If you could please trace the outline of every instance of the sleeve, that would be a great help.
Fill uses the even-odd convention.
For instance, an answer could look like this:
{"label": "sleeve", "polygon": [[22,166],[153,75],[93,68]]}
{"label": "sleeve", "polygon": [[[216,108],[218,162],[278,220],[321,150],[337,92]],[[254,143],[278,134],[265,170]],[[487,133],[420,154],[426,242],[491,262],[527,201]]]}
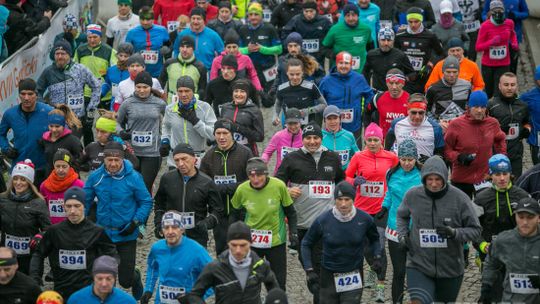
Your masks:
{"label": "sleeve", "polygon": [[474,65],[473,75],[472,82],[472,90],[474,91],[479,90],[483,90],[485,86],[485,84],[481,73],[479,67],[478,69],[476,65]]}
{"label": "sleeve", "polygon": [[282,162],[277,171],[275,175],[275,177],[281,180],[286,184],[290,181],[289,180],[290,176],[288,171],[289,167],[290,157],[285,157],[282,161]]}
{"label": "sleeve", "polygon": [[[392,191],[390,187],[388,185],[387,191],[385,194],[384,201],[383,199],[382,207],[387,208],[389,211],[392,205]],[[387,186],[390,182],[390,179],[387,179]]]}
{"label": "sleeve", "polygon": [[205,110],[204,116],[197,124],[193,126],[196,132],[206,139],[213,140],[214,138],[213,130],[215,122],[217,121],[215,114],[211,106],[207,106],[209,107]]}
{"label": "sleeve", "polygon": [[212,228],[216,226],[219,222],[219,220],[224,218],[226,214],[225,209],[224,203],[222,200],[216,185],[213,181],[208,183],[208,197],[209,213],[206,218],[207,226],[208,228]]}
{"label": "sleeve", "polygon": [[120,107],[117,113],[117,132],[119,132],[123,130],[128,130],[127,121],[128,123],[128,118],[127,114],[129,105],[130,104],[125,102],[120,105]]}
{"label": "sleeve", "polygon": [[189,303],[192,304],[204,304],[203,298],[207,290],[213,287],[217,282],[215,282],[215,278],[213,274],[216,270],[213,262],[206,265],[198,277],[191,291],[188,295]]}
{"label": "sleeve", "polygon": [[264,139],[264,125],[262,113],[259,108],[256,108],[253,119],[252,124],[252,128],[246,126],[240,125],[239,124],[239,129],[240,133],[244,135],[249,139],[252,141],[257,142],[262,142]]}
{"label": "sleeve", "polygon": [[434,154],[437,154],[435,151],[444,149],[445,145],[445,141],[442,128],[437,122],[433,121],[432,124],[435,140],[435,147]]}
{"label": "sleeve", "polygon": [[314,105],[314,106],[308,108],[308,113],[322,113],[327,106],[326,100],[319,90],[315,84],[313,84]]}
{"label": "sleeve", "polygon": [[517,37],[516,31],[514,30],[511,31],[510,42],[511,48],[516,51],[519,51],[519,47]]}
{"label": "sleeve", "polygon": [[162,141],[164,139],[168,139],[170,140],[172,138],[171,133],[171,124],[167,108],[166,108],[162,123],[161,130],[162,132],[161,137]]}
{"label": "sleeve", "polygon": [[159,186],[157,191],[154,197],[154,223],[155,227],[159,227],[161,223],[161,219],[163,215],[167,210],[167,202],[166,185],[165,180],[166,182],[166,176],[162,176],[160,180]]}
{"label": "sleeve", "polygon": [[499,257],[499,242],[496,240],[492,242],[490,247],[490,251],[486,258],[486,259],[483,265],[482,281],[482,285],[486,285],[492,287],[495,283],[498,277],[504,276],[504,271],[505,267]]}
{"label": "sleeve", "polygon": [[210,81],[218,77],[219,73],[218,71],[219,71],[221,64],[221,57],[219,56],[217,57],[215,57],[213,61],[212,61],[210,73],[210,78],[209,76]]}
{"label": "sleeve", "polygon": [[489,49],[491,45],[491,41],[488,37],[484,26],[480,26],[476,43],[475,47],[477,52],[481,52],[489,50]]}
{"label": "sleeve", "polygon": [[52,251],[53,245],[51,239],[51,233],[44,233],[42,241],[39,244],[36,250],[32,254],[30,263],[29,276],[37,282],[41,284],[44,268],[44,259],[49,256],[50,252]]}
{"label": "sleeve", "polygon": [[49,18],[45,17],[43,17],[36,23],[28,17],[26,16],[24,17],[27,22],[26,26],[24,30],[31,36],[37,36],[43,33],[49,28],[51,24]]}
{"label": "sleeve", "polygon": [[118,253],[116,249],[116,245],[112,242],[108,235],[103,230],[96,243],[96,247],[98,248],[98,252],[99,256],[104,255],[108,255],[116,258],[119,257]]}
{"label": "sleeve", "polygon": [[94,203],[94,200],[96,196],[95,188],[93,187],[94,181],[92,177],[92,175],[91,174],[85,183],[84,189],[85,193],[85,212],[87,216],[88,216],[91,207]]}
{"label": "sleeve", "polygon": [[155,256],[155,252],[153,247],[149,254],[147,259],[146,282],[144,287],[144,291],[147,292],[153,293],[155,286],[159,276],[159,264]]}
{"label": "sleeve", "polygon": [[442,63],[440,62],[438,62],[434,67],[424,87],[424,91],[427,93],[429,89],[433,84],[441,79],[442,67]]}
{"label": "sleeve", "polygon": [[457,161],[457,156],[458,158],[459,152],[454,148],[457,144],[457,133],[461,131],[461,127],[457,131],[454,124],[455,120],[450,122],[449,126],[445,135],[444,136],[444,140],[445,144],[444,153],[446,159],[453,163]]}
{"label": "sleeve", "polygon": [[109,76],[110,69],[109,71],[105,74],[104,79],[102,84],[101,89],[100,97],[104,97],[111,89],[112,88],[111,83]]}
{"label": "sleeve", "polygon": [[90,87],[92,91],[91,95],[90,102],[87,108],[89,110],[95,110],[100,101],[101,85],[101,81],[94,76],[87,68],[83,66],[82,69],[83,73],[84,83]]}
{"label": "sleeve", "polygon": [[360,154],[355,154],[351,159],[350,163],[345,172],[346,177],[349,182],[353,182],[352,181],[357,174],[359,159],[358,161],[359,156],[358,155]]}
{"label": "sleeve", "polygon": [[[7,135],[10,129],[11,129],[8,115],[3,115],[0,124],[0,148],[2,152],[6,152],[6,150],[10,147],[8,142]],[[5,111],[4,114],[6,114]]]}
{"label": "sleeve", "polygon": [[494,129],[496,133],[495,135],[494,142],[494,149],[495,153],[500,154],[504,154],[506,155],[507,150],[506,135],[500,128],[498,121],[496,123],[497,127],[495,128]]}
{"label": "sleeve", "polygon": [[264,277],[263,282],[267,291],[269,291],[275,288],[279,288],[279,285],[277,281],[276,277],[269,264],[269,262],[265,261],[264,260],[265,269],[265,273]]}
{"label": "sleeve", "polygon": [[373,220],[371,220],[368,225],[369,225],[367,229],[367,237],[369,241],[369,245],[372,252],[374,256],[379,256],[382,254],[382,250],[380,242],[379,234],[377,230],[377,226]]}
{"label": "sleeve", "polygon": [[38,79],[37,84],[37,89],[38,97],[43,98],[45,93],[49,85],[49,77],[47,77],[47,72],[46,74],[47,68],[40,76]]}
{"label": "sleeve", "polygon": [[[158,78],[158,82],[159,81],[162,88],[165,88],[167,84],[168,80],[168,71],[167,73],[168,63],[170,62],[165,62],[163,66],[160,74]],[[170,89],[172,88],[168,88],[168,91],[175,91]]]}
{"label": "sleeve", "polygon": [[395,119],[392,123],[386,135],[384,143],[384,149],[390,151],[396,140],[395,129],[396,122],[399,120]]}
{"label": "sleeve", "polygon": [[37,213],[37,218],[39,225],[40,230],[42,233],[48,229],[51,225],[48,208],[46,203],[45,201],[40,199],[36,209]]}
{"label": "sleeve", "polygon": [[410,201],[412,195],[410,191],[405,194],[403,200],[398,208],[397,212],[396,221],[398,234],[401,238],[402,237],[408,236],[409,232],[409,224],[411,219],[411,215],[409,207],[409,199]]}
{"label": "sleeve", "polygon": [[159,18],[161,14],[161,6],[160,1],[156,1],[153,6],[152,8],[154,17],[154,24],[160,25]]}
{"label": "sleeve", "polygon": [[243,193],[240,188],[239,190],[237,187],[237,192],[236,190],[231,200],[231,204],[235,209],[239,209],[243,208],[243,201],[244,203]]}
{"label": "sleeve", "polygon": [[153,201],[145,185],[141,174],[137,174],[133,181],[133,189],[136,202],[138,207],[135,214],[134,219],[141,223],[145,223],[151,211],[153,205]]}
{"label": "sleeve", "polygon": [[257,71],[256,70],[251,59],[251,58],[247,57],[246,62],[246,68],[249,78],[251,82],[255,87],[257,91],[259,91],[263,90],[262,86],[258,77]]}
{"label": "sleeve", "polygon": [[456,240],[463,242],[472,241],[476,240],[481,237],[481,232],[482,228],[474,210],[472,204],[468,198],[466,198],[466,195],[463,195],[461,206],[460,214],[461,220],[461,227],[456,227]]}
{"label": "sleeve", "polygon": [[306,234],[302,240],[301,245],[301,250],[300,250],[303,262],[303,266],[305,270],[313,269],[312,253],[312,249],[315,245],[323,236],[322,226],[320,222],[320,218],[317,218],[313,223]]}
{"label": "sleeve", "polygon": [[517,19],[523,20],[529,17],[529,11],[527,3],[525,0],[520,0],[519,3],[518,9],[513,11]]}
{"label": "sleeve", "polygon": [[329,48],[333,48],[334,42],[334,31],[335,33],[334,27],[337,25],[333,25],[335,26],[332,26],[323,40],[322,45]]}
{"label": "sleeve", "polygon": [[[106,27],[106,32],[105,34],[107,38],[114,38],[114,34],[112,30],[112,18],[108,20]],[[112,44],[106,43],[108,44],[112,46]]]}
{"label": "sleeve", "polygon": [[277,142],[277,137],[275,134],[270,140],[267,145],[262,154],[261,157],[265,163],[268,163],[272,156],[275,151],[277,151],[277,147],[276,140]]}

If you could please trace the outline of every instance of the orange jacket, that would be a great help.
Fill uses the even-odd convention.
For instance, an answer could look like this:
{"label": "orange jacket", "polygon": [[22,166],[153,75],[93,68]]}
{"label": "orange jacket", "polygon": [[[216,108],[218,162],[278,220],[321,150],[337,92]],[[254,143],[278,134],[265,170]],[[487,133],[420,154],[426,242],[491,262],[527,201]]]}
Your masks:
{"label": "orange jacket", "polygon": [[[476,63],[464,57],[461,61],[460,64],[459,78],[466,80],[472,83],[472,91],[480,90],[484,89],[485,85],[479,68]],[[427,82],[425,86],[425,92],[433,84],[443,78],[442,66],[444,62],[444,59],[438,62],[434,67]]]}

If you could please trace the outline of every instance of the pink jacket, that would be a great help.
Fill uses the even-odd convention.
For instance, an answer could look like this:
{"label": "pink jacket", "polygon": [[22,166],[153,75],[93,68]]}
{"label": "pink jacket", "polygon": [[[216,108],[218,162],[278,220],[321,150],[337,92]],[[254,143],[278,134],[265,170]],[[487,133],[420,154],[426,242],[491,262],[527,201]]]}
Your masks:
{"label": "pink jacket", "polygon": [[[257,91],[261,91],[262,89],[256,70],[250,57],[242,54],[238,51],[236,58],[238,63],[238,67],[237,74],[240,74],[241,76],[249,79],[256,89]],[[223,58],[227,54],[224,50],[219,56],[215,57],[212,63],[210,75],[210,80],[216,79],[219,75],[219,71],[221,68],[221,62]]]}
{"label": "pink jacket", "polygon": [[[65,212],[63,206],[64,199],[64,195],[65,191],[61,192],[51,192],[45,187],[43,182],[40,186],[40,192],[44,197],[48,207],[50,218],[52,224],[56,224],[61,222],[65,220],[66,218]],[[83,188],[85,183],[79,179],[72,183],[71,187],[75,186]]]}
{"label": "pink jacket", "polygon": [[519,47],[516,34],[514,28],[514,22],[510,19],[505,19],[504,23],[500,25],[496,25],[489,19],[482,23],[479,31],[476,46],[476,52],[483,52],[481,64],[486,66],[493,67],[507,66],[510,65],[510,55],[509,44],[513,50],[519,50]]}
{"label": "pink jacket", "polygon": [[278,151],[276,158],[276,165],[274,171],[274,176],[277,171],[281,163],[284,156],[288,153],[303,146],[302,139],[302,130],[299,131],[299,133],[295,134],[290,133],[286,127],[285,129],[279,131],[272,137],[264,151],[261,157],[266,163],[268,163],[274,152]]}

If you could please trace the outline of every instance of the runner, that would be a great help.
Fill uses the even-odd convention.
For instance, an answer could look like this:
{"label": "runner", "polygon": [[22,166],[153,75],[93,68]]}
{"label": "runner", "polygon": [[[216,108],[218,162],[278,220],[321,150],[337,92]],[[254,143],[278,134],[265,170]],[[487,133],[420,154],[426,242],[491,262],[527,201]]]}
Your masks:
{"label": "runner", "polygon": [[322,145],[330,151],[333,151],[339,155],[343,170],[346,170],[353,155],[359,151],[354,135],[341,127],[341,111],[336,106],[332,105],[326,107],[323,114],[324,119],[323,140]]}
{"label": "runner", "polygon": [[128,43],[122,43],[118,45],[116,54],[117,60],[117,64],[108,68],[106,73],[102,82],[101,91],[101,98],[111,94],[110,107],[105,110],[113,109],[114,105],[114,100],[118,92],[118,86],[120,82],[130,77],[127,64],[127,61],[133,53],[133,46]]}
{"label": "runner", "polygon": [[469,50],[470,46],[469,37],[466,33],[466,29],[463,23],[459,20],[454,17],[454,8],[452,2],[449,0],[443,0],[440,4],[440,17],[436,24],[435,24],[430,28],[440,41],[444,49],[448,49],[447,42],[452,38],[457,38],[461,39],[464,43],[464,48]]}
{"label": "runner", "polygon": [[540,65],[536,67],[534,77],[535,84],[536,86],[529,91],[521,95],[520,98],[523,102],[527,103],[530,116],[530,123],[532,127],[531,132],[528,138],[527,142],[530,147],[530,152],[533,162],[535,165],[539,163],[539,150],[540,142],[538,136],[540,129],[540,110],[539,103],[536,101],[540,100]]}
{"label": "runner", "polygon": [[106,43],[118,51],[120,51],[120,45],[125,42],[126,36],[128,31],[140,24],[139,16],[132,12],[132,0],[117,0],[118,10],[118,14],[107,21],[106,30]]}
{"label": "runner", "polygon": [[240,27],[241,27],[242,23],[241,21],[233,19],[232,7],[231,2],[227,1],[218,1],[217,4],[218,10],[218,14],[216,18],[212,20],[208,21],[207,26],[213,30],[225,41],[225,37],[227,33],[231,30],[237,32]]}
{"label": "runner", "polygon": [[[380,20],[381,14],[381,10],[379,6],[370,0],[358,0],[356,1],[351,1],[350,3],[358,7],[359,11],[359,21],[364,24],[369,26],[371,30],[371,37],[375,48],[378,47],[377,40],[378,33],[381,28],[381,24]],[[339,19],[339,22],[343,22],[345,14],[342,14]]]}
{"label": "runner", "polygon": [[303,7],[303,3],[297,0],[285,0],[274,7],[270,7],[271,11],[272,10],[271,14],[270,23],[275,27],[278,32],[281,32],[283,27],[294,17],[298,15],[302,14]]}
{"label": "runner", "polygon": [[8,247],[0,247],[0,297],[5,300],[8,299],[13,303],[28,304],[34,304],[41,292],[41,289],[39,285],[27,275],[18,270],[18,261],[16,251]]}
{"label": "runner", "polygon": [[472,62],[476,62],[477,54],[475,47],[482,19],[480,5],[481,0],[472,0],[466,1],[462,0],[458,0],[458,5],[461,10],[463,17],[462,21],[465,27],[465,31],[469,37],[470,43],[470,47],[467,51],[466,57],[472,61]]}

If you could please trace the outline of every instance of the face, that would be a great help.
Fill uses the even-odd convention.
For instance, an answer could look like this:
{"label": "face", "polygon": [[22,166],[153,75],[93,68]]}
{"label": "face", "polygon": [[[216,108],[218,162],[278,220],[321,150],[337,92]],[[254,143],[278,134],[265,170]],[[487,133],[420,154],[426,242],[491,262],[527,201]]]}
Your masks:
{"label": "face", "polygon": [[392,96],[390,97],[396,98],[400,97],[403,91],[404,84],[398,81],[394,81],[392,80],[386,82],[389,93]]}
{"label": "face", "polygon": [[360,7],[364,9],[367,8],[368,8],[369,5],[371,1],[369,0],[358,0],[358,3]]}
{"label": "face", "polygon": [[56,50],[54,54],[55,63],[58,68],[63,68],[68,64],[70,60],[70,56],[69,55],[66,51],[62,50]]}
{"label": "face", "polygon": [[325,118],[325,127],[329,130],[333,132],[336,132],[340,130],[341,125],[341,121],[339,116],[337,115],[331,115]]}
{"label": "face", "polygon": [[191,16],[190,22],[190,26],[193,31],[198,32],[203,30],[204,28],[204,19],[201,17],[203,16],[195,15],[193,16]]}
{"label": "face", "polygon": [[353,202],[354,202],[351,198],[347,197],[338,197],[335,201],[336,208],[337,208],[339,212],[343,215],[347,215],[351,213],[353,206]]}
{"label": "face", "polygon": [[266,181],[267,177],[267,175],[263,173],[251,173],[248,175],[250,183],[254,188],[262,188],[264,185]]}
{"label": "face", "polygon": [[15,176],[14,175],[12,184],[16,194],[20,194],[26,192],[29,188],[30,187],[29,183],[26,178],[25,178],[21,176]]}
{"label": "face", "polygon": [[221,72],[224,79],[228,81],[229,81],[233,80],[236,76],[236,71],[234,68],[227,66],[222,66],[221,68]]}
{"label": "face", "polygon": [[322,138],[318,136],[314,135],[307,135],[309,136],[305,136],[302,140],[303,146],[311,153],[313,153],[317,151],[320,147],[322,142]]}
{"label": "face", "polygon": [[196,1],[197,6],[202,8],[206,9],[206,8],[208,5],[208,3],[204,0],[202,1]]}
{"label": "face", "polygon": [[379,39],[379,46],[380,48],[383,52],[387,52],[391,50],[394,46],[394,40],[384,39]]}
{"label": "face", "polygon": [[64,178],[68,173],[70,168],[70,165],[66,162],[62,160],[58,160],[54,162],[54,169],[56,173],[60,178]]}
{"label": "face", "polygon": [[507,98],[511,98],[517,95],[518,87],[517,78],[515,77],[501,76],[500,78],[499,85],[499,89],[502,95]]}
{"label": "face", "polygon": [[350,72],[352,67],[352,63],[350,61],[346,61],[342,60],[338,62],[337,63],[337,70],[339,73],[344,75],[349,73]]}
{"label": "face", "polygon": [[287,70],[287,75],[290,82],[292,86],[299,85],[302,81],[303,74],[302,67],[300,66],[289,66]]}
{"label": "face", "polygon": [[248,15],[248,19],[251,25],[254,26],[258,26],[262,21],[262,16],[256,13],[249,13]]}
{"label": "face", "polygon": [[219,18],[223,20],[227,20],[230,19],[231,15],[231,10],[228,8],[222,8],[218,10]]}
{"label": "face", "polygon": [[147,29],[146,30],[151,28],[153,24],[153,20],[151,19],[140,19],[140,23],[143,29]]}
{"label": "face", "polygon": [[412,31],[417,31],[420,27],[422,23],[417,19],[409,19],[408,21],[408,25]]}
{"label": "face", "polygon": [[117,56],[116,54],[119,63],[125,63],[129,57],[129,54],[123,53],[117,53]]}
{"label": "face", "polygon": [[309,9],[303,9],[303,14],[305,19],[309,21],[310,20],[314,19],[316,15],[316,10],[311,8],[307,8]]}
{"label": "face", "polygon": [[177,90],[177,95],[180,101],[184,104],[188,104],[192,99],[194,95],[193,91],[189,88],[183,87],[179,87]]}
{"label": "face", "polygon": [[241,261],[242,260],[246,257],[250,250],[250,242],[246,240],[232,240],[228,242],[228,245],[230,252],[237,261]]}
{"label": "face", "polygon": [[437,192],[443,189],[444,183],[443,179],[438,175],[434,174],[433,174],[426,176],[426,187],[429,191],[433,192]]}
{"label": "face", "polygon": [[349,12],[346,16],[345,14],[345,22],[349,25],[354,26],[358,24],[358,19],[359,19],[358,15],[353,12]]}
{"label": "face", "polygon": [[191,46],[183,45],[180,48],[180,52],[182,59],[188,59],[192,57],[193,56],[194,50]]}
{"label": "face", "polygon": [[[9,266],[0,266],[0,285],[6,285],[12,280],[16,273],[18,268],[18,265],[13,265]],[[8,258],[12,256],[10,255],[5,257]]]}
{"label": "face", "polygon": [[234,55],[238,54],[239,48],[240,47],[236,44],[232,43],[225,45],[225,50],[227,53],[228,54]]}
{"label": "face", "polygon": [[92,48],[93,48],[97,46],[101,43],[101,36],[94,34],[87,34],[87,38],[88,46]]}
{"label": "face", "polygon": [[495,173],[491,175],[492,181],[493,184],[500,189],[505,189],[508,187],[510,180],[510,176],[512,175],[508,172],[502,172],[498,173]]}
{"label": "face", "polygon": [[235,105],[241,105],[246,103],[248,95],[247,92],[241,89],[235,89],[233,92],[233,100]]}
{"label": "face", "polygon": [[196,158],[193,156],[189,154],[185,153],[178,153],[173,156],[173,157],[176,167],[183,175],[186,175],[190,173],[194,170],[195,166]]}
{"label": "face", "polygon": [[215,137],[217,144],[217,145],[221,150],[225,150],[230,147],[233,143],[232,133],[228,131],[229,130],[222,128],[220,128],[215,131]]}
{"label": "face", "polygon": [[423,122],[425,118],[426,112],[424,109],[416,108],[412,108],[408,110],[408,115],[410,122],[413,126],[418,126]]}
{"label": "face", "polygon": [[106,273],[101,273],[99,274],[95,274],[94,277],[94,292],[99,295],[107,294],[111,293],[115,284],[115,279],[114,275]]}
{"label": "face", "polygon": [[146,98],[150,96],[151,92],[151,86],[149,86],[146,84],[140,83],[135,85],[135,89],[136,95],[140,97],[141,98]]}
{"label": "face", "polygon": [[455,47],[448,49],[448,55],[451,55],[455,57],[460,61],[463,59],[464,52],[463,48],[459,47]]}
{"label": "face", "polygon": [[35,107],[37,100],[37,95],[35,91],[28,90],[24,90],[19,93],[19,98],[21,106],[23,111],[33,111]]}
{"label": "face", "polygon": [[128,72],[132,75],[138,75],[142,70],[143,72],[145,68],[143,66],[138,63],[132,63],[128,68]]}
{"label": "face", "polygon": [[458,78],[459,72],[459,70],[457,69],[447,68],[443,73],[443,77],[446,82],[451,85],[455,84]]}
{"label": "face", "polygon": [[538,229],[539,219],[540,221],[539,215],[535,215],[527,212],[519,212],[515,214],[516,221],[516,225],[521,236],[531,236],[536,234]]}
{"label": "face", "polygon": [[64,209],[68,219],[71,223],[76,224],[80,223],[85,217],[85,213],[84,204],[81,202],[77,200],[72,199],[68,199],[68,200],[64,202]]}
{"label": "face", "polygon": [[48,128],[51,133],[51,136],[54,137],[58,138],[64,131],[64,126],[52,124],[50,124],[49,126],[48,124]]}
{"label": "face", "polygon": [[400,160],[400,165],[403,169],[403,170],[407,172],[411,171],[414,167],[416,163],[416,159],[412,157],[400,157],[399,162]]}
{"label": "face", "polygon": [[111,133],[104,131],[100,129],[96,129],[96,139],[99,143],[104,144],[108,142],[110,137]]}
{"label": "face", "polygon": [[486,108],[484,107],[471,107],[473,108],[469,108],[469,110],[471,117],[475,120],[483,120],[486,116]]}
{"label": "face", "polygon": [[369,137],[365,139],[366,147],[370,152],[375,153],[379,152],[381,150],[382,146],[382,144],[380,138],[376,137]]}
{"label": "face", "polygon": [[124,16],[130,13],[131,9],[132,8],[128,5],[124,4],[119,4],[118,7],[118,11],[119,15]]}
{"label": "face", "polygon": [[291,54],[293,56],[297,56],[301,51],[301,46],[299,44],[292,42],[288,44],[287,43],[287,47],[289,54]]}
{"label": "face", "polygon": [[181,241],[183,234],[184,230],[179,227],[175,225],[167,225],[163,227],[162,228],[162,232],[165,239],[168,245],[172,246],[176,245]]}
{"label": "face", "polygon": [[119,172],[122,168],[123,164],[123,159],[119,157],[109,156],[104,158],[104,162],[106,170],[114,174],[115,173]]}
{"label": "face", "polygon": [[300,123],[296,122],[290,122],[286,124],[286,126],[289,132],[293,134],[298,134],[299,130],[300,132],[300,127],[301,127]]}

